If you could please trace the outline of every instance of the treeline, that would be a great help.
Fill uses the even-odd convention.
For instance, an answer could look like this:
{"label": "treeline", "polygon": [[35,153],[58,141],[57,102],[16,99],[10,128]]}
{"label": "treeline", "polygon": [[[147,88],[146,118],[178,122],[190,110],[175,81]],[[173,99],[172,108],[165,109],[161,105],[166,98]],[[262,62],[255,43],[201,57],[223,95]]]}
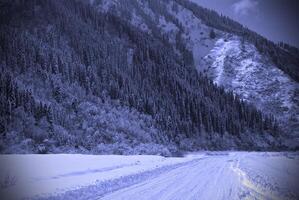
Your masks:
{"label": "treeline", "polygon": [[[41,118],[48,120],[47,130],[52,132],[47,136],[56,135],[53,125],[59,125],[82,140],[76,141],[90,150],[90,146],[84,139],[84,131],[75,131],[76,128],[81,130],[83,125],[73,126],[78,110],[78,99],[85,102],[92,97],[100,98],[104,102],[118,101],[122,106],[134,108],[140,112],[152,116],[154,124],[149,126],[159,127],[161,135],[155,138],[164,138],[179,145],[185,138],[199,138],[204,133],[209,135],[218,134],[222,135],[227,134],[240,138],[242,134],[270,134],[275,135],[280,131],[273,117],[264,115],[253,106],[242,101],[235,95],[225,92],[223,88],[216,87],[209,79],[197,73],[190,57],[181,59],[175,52],[173,47],[161,38],[156,38],[141,32],[126,21],[110,13],[103,14],[98,12],[95,8],[80,1],[70,1],[36,0],[34,1],[7,1],[0,6],[5,10],[1,14],[0,40],[1,78],[0,84],[1,92],[1,135],[5,139],[8,125],[13,126],[10,122],[10,116],[14,108],[23,107],[25,113],[34,117],[38,127]],[[107,139],[103,130],[103,137],[98,136],[88,140],[94,144],[104,142],[113,142],[115,139]],[[70,92],[73,85],[79,85],[85,93],[77,95],[77,99],[69,97],[76,94]],[[165,139],[157,139],[156,141],[165,141]]]}
{"label": "treeline", "polygon": [[220,15],[216,12],[212,10],[205,8],[201,7],[195,3],[185,0],[173,0],[176,2],[186,8],[192,11],[194,15],[204,21],[204,23],[211,27],[227,32],[235,34],[242,37],[250,42],[254,44],[261,53],[269,55],[272,59],[272,60],[280,69],[286,73],[296,81],[299,82],[299,56],[298,51],[295,47],[291,47],[288,45],[283,45],[290,48],[280,48],[282,43],[276,44],[273,42],[252,31],[235,21],[231,19],[226,16]]}

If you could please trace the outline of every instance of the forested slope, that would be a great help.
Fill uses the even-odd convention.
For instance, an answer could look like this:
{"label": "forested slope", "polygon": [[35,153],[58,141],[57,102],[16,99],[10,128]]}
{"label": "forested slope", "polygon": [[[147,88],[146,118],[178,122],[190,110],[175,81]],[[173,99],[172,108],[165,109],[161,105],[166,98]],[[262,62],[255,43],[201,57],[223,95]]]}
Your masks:
{"label": "forested slope", "polygon": [[252,105],[244,102],[231,92],[225,92],[224,88],[217,87],[208,78],[197,72],[191,54],[183,44],[178,45],[181,53],[177,53],[175,47],[165,38],[146,33],[111,12],[102,13],[93,6],[79,1],[53,0],[14,1],[1,1],[0,53],[1,65],[0,89],[1,152],[66,152],[70,151],[127,154],[138,153],[163,154],[168,155],[180,149],[195,150],[201,148],[219,149],[236,148],[242,149],[269,148],[277,145],[274,139],[280,131],[273,116],[266,115],[259,111]]}

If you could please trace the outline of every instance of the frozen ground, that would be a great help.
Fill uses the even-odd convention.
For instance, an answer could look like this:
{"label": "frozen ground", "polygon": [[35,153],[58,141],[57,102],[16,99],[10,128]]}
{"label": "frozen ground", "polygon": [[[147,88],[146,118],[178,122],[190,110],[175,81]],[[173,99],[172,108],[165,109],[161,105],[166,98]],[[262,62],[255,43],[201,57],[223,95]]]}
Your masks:
{"label": "frozen ground", "polygon": [[[77,155],[4,155],[0,156],[1,197],[8,199],[38,198],[61,199],[132,199],[185,199],[215,199],[299,199],[299,153],[270,153],[226,152],[203,152],[195,154],[191,154],[181,158],[166,158],[158,156],[119,156],[111,155],[99,156]],[[5,177],[9,177],[6,184]]]}

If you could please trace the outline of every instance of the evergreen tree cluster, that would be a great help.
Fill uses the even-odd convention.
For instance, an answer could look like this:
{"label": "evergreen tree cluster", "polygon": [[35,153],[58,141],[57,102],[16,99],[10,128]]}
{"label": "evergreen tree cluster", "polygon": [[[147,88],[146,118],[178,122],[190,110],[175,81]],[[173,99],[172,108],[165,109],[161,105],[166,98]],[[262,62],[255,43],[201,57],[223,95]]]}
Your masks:
{"label": "evergreen tree cluster", "polygon": [[[211,138],[214,134],[225,135],[229,134],[241,140],[241,135],[266,135],[270,133],[275,136],[279,131],[275,119],[271,116],[266,116],[254,107],[241,100],[232,93],[227,92],[216,86],[207,78],[196,71],[192,60],[183,44],[180,48],[186,52],[182,57],[177,55],[173,47],[161,36],[157,37],[141,32],[126,21],[110,13],[100,13],[93,7],[81,1],[53,0],[14,0],[1,2],[0,53],[1,68],[0,89],[1,137],[4,142],[8,133],[17,128],[16,122],[11,120],[13,111],[21,108],[26,115],[34,118],[35,126],[46,127],[47,138],[54,138],[58,141],[70,141],[62,144],[75,145],[81,145],[88,149],[93,145],[104,143],[112,144],[116,141],[128,139],[118,137],[116,132],[113,136],[107,136],[107,126],[103,122],[98,130],[90,130],[78,118],[81,113],[79,104],[94,99],[102,99],[98,104],[116,102],[122,107],[134,109],[151,117],[153,121],[143,120],[145,124],[142,130],[150,130],[145,127],[156,127],[161,131],[154,131],[150,138],[139,137],[139,141],[162,143],[173,143],[179,146],[186,139],[200,140],[202,135],[206,134]],[[71,92],[74,87],[79,89],[77,95]],[[90,113],[85,116],[91,118],[98,113]],[[95,127],[96,120],[91,123],[85,122],[91,126]],[[62,135],[66,133],[62,129],[67,131],[67,136]]]}
{"label": "evergreen tree cluster", "polygon": [[[27,90],[21,90],[14,81],[10,74],[6,73],[0,74],[0,89],[1,99],[0,112],[1,116],[0,121],[1,127],[0,125],[0,130],[2,134],[1,136],[4,137],[13,114],[13,110],[14,110],[20,107],[28,114],[34,116],[35,119],[39,120],[45,116],[49,122],[52,122],[52,119],[50,107],[46,104],[42,102],[37,102],[32,95],[31,91]],[[2,72],[5,70],[1,70]]]}

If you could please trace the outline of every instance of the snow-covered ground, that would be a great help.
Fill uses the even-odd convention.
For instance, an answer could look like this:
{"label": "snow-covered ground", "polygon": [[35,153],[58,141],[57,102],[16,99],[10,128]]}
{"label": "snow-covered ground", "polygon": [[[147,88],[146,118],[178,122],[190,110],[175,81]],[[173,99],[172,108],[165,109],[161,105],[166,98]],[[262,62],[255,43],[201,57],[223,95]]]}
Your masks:
{"label": "snow-covered ground", "polygon": [[[159,156],[147,156],[85,155],[0,155],[1,196],[9,199],[38,198],[65,199],[170,199],[270,199],[299,199],[299,193],[299,153],[277,153],[233,152],[203,152],[195,154],[191,154],[181,158],[166,158]],[[4,184],[7,176],[8,183]]]}
{"label": "snow-covered ground", "polygon": [[193,159],[189,157],[183,158],[166,158],[159,156],[141,156],[143,155],[135,156],[103,155],[94,156],[96,155],[63,154],[57,155],[30,155],[0,155],[0,178],[2,184],[7,176],[14,180],[12,186],[1,188],[1,193],[18,195],[15,198],[55,195],[70,190],[74,190],[85,186],[134,174],[141,173],[145,171],[150,171],[163,166],[172,165]]}

